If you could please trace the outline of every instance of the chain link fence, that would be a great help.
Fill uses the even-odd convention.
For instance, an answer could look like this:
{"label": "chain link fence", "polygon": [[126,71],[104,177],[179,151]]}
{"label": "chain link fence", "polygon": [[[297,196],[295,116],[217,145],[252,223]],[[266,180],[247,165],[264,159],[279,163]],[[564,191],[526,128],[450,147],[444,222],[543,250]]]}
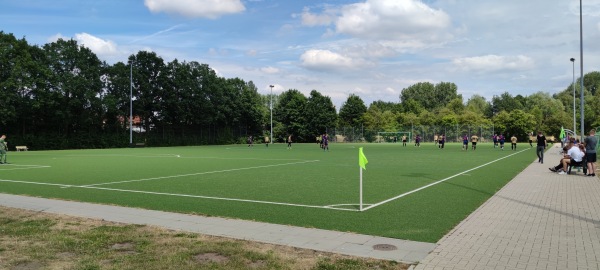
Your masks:
{"label": "chain link fence", "polygon": [[[416,135],[420,135],[421,139],[421,142],[433,142],[435,136],[444,134],[446,137],[446,142],[458,142],[462,141],[462,136],[467,135],[470,137],[475,134],[480,138],[480,142],[488,142],[492,140],[492,136],[496,133],[493,126],[478,125],[478,126],[465,125],[445,126],[434,126],[419,125],[415,126],[404,126],[393,131],[389,130],[378,130],[366,129],[362,127],[340,127],[328,128],[327,132],[331,137],[333,142],[343,143],[344,142],[378,142],[382,140],[378,139],[378,132],[410,132],[409,141],[413,141]],[[506,136],[511,136],[508,134],[503,134]]]}

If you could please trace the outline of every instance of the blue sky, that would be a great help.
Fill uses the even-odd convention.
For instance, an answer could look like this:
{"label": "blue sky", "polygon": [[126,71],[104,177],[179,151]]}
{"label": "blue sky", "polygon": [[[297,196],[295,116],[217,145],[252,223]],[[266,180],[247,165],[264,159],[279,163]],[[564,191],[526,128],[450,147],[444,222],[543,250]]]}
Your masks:
{"label": "blue sky", "polygon": [[[128,56],[141,50],[154,51],[166,61],[175,59],[205,63],[227,78],[237,77],[254,82],[262,94],[269,93],[271,83],[276,93],[295,88],[306,94],[315,89],[332,98],[338,109],[350,94],[359,95],[367,105],[376,100],[399,102],[400,90],[418,82],[454,82],[466,102],[474,93],[489,99],[506,91],[514,95],[527,95],[540,91],[555,93],[564,89],[571,83],[573,68],[570,57],[576,58],[575,77],[579,77],[579,0],[512,0],[498,1],[476,0],[169,0],[53,0],[0,0],[0,30],[27,39],[30,44],[42,45],[60,38],[73,39],[93,50],[101,59],[110,63],[126,61]],[[600,0],[584,0],[584,73],[600,70]]]}

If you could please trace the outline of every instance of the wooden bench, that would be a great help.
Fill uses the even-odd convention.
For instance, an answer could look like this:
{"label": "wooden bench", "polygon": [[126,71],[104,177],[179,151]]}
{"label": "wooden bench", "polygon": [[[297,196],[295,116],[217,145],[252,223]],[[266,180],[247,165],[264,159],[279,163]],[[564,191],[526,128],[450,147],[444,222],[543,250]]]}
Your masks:
{"label": "wooden bench", "polygon": [[15,149],[16,147],[16,151],[28,151],[28,147],[26,146],[16,146]]}
{"label": "wooden bench", "polygon": [[135,147],[137,148],[141,148],[145,147],[145,143],[135,143]]}

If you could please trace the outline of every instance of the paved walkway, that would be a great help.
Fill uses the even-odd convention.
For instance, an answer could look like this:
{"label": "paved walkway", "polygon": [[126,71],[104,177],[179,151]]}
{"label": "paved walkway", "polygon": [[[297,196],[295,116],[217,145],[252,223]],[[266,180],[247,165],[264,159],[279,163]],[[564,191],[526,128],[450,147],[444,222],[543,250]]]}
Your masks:
{"label": "paved walkway", "polygon": [[[600,180],[595,177],[584,177],[580,171],[577,175],[557,175],[547,169],[559,160],[558,149],[551,149],[546,153],[545,164],[533,163],[502,189],[456,227],[436,244],[425,243],[339,232],[230,219],[197,216],[131,208],[0,194],[0,205],[17,208],[128,223],[155,225],[172,229],[296,247],[343,254],[412,263],[421,262],[414,269],[600,269]],[[396,245],[397,250],[379,251],[372,247],[378,244]]]}
{"label": "paved walkway", "polygon": [[600,180],[596,177],[585,177],[581,171],[574,175],[559,175],[548,170],[548,168],[559,163],[558,147],[554,147],[545,154],[545,164],[539,164],[536,160],[501,190],[439,241],[434,251],[414,268],[420,269],[600,269]]}

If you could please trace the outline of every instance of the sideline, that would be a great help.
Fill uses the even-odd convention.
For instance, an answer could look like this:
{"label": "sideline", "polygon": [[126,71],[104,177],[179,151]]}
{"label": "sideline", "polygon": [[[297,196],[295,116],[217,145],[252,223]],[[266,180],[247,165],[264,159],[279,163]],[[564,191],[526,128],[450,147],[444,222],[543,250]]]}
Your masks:
{"label": "sideline", "polygon": [[134,193],[146,194],[159,195],[181,197],[196,198],[228,201],[245,202],[265,204],[300,207],[324,209],[346,211],[358,212],[358,209],[349,209],[330,206],[309,205],[301,204],[286,203],[266,201],[245,199],[218,197],[207,196],[186,194],[170,193],[158,192],[122,189],[110,188],[91,186],[83,186],[60,184],[53,183],[35,182],[16,180],[0,179],[0,182],[16,183],[23,184],[45,185],[50,186],[57,186],[63,188],[79,188],[112,191]]}

